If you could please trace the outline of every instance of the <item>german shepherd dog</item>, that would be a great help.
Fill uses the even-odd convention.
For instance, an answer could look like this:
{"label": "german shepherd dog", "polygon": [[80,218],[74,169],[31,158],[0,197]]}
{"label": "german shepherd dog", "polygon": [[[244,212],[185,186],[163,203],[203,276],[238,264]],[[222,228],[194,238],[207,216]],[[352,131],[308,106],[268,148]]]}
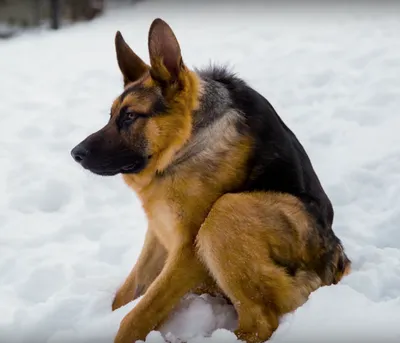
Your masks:
{"label": "german shepherd dog", "polygon": [[123,78],[124,90],[113,102],[109,121],[103,128],[87,137],[71,151],[74,160],[93,173],[106,176],[121,174],[126,184],[134,190],[140,199],[148,220],[148,228],[142,250],[134,268],[116,294],[112,306],[114,310],[143,295],[139,302],[121,321],[114,343],[129,343],[144,339],[151,330],[159,328],[183,296],[190,292],[222,294],[234,305],[238,315],[237,337],[248,342],[262,342],[268,340],[277,328],[281,317],[302,305],[317,288],[338,283],[350,270],[351,263],[344,252],[341,241],[332,231],[333,213],[332,204],[323,189],[306,152],[291,130],[287,127],[267,100],[243,81],[225,68],[211,66],[204,70],[190,69],[184,64],[177,39],[169,25],[161,19],[155,19],[150,26],[148,38],[150,66],[133,52],[118,30],[115,38],[116,56]]}

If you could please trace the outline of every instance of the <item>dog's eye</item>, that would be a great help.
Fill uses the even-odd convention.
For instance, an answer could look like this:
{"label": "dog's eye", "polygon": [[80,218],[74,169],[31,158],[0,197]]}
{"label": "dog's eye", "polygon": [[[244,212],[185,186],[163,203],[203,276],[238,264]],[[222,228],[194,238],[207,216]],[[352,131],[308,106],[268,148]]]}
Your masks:
{"label": "dog's eye", "polygon": [[121,122],[120,122],[121,127],[129,128],[137,119],[141,117],[141,115],[135,112],[126,112],[123,116]]}
{"label": "dog's eye", "polygon": [[126,119],[129,120],[133,120],[137,118],[138,117],[137,114],[136,114],[132,112],[128,112],[126,115]]}
{"label": "dog's eye", "polygon": [[123,119],[123,123],[126,125],[129,125],[133,123],[138,117],[138,115],[134,112],[127,112],[124,117]]}
{"label": "dog's eye", "polygon": [[130,127],[133,123],[135,123],[138,118],[142,118],[147,117],[143,114],[132,111],[127,111],[123,113],[122,113],[118,121],[120,127],[122,128],[126,128]]}

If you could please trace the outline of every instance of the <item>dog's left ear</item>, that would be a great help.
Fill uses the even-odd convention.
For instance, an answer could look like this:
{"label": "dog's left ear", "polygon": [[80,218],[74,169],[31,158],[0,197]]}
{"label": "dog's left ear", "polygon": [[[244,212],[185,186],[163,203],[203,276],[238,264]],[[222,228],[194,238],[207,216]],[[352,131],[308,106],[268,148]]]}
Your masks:
{"label": "dog's left ear", "polygon": [[149,31],[148,43],[151,66],[151,74],[154,79],[163,82],[173,82],[179,79],[179,74],[184,70],[184,64],[182,59],[180,46],[175,35],[169,25],[161,19],[158,18],[153,21]]}
{"label": "dog's left ear", "polygon": [[122,74],[124,78],[124,86],[131,82],[134,82],[144,75],[144,73],[150,69],[150,68],[140,57],[136,55],[125,41],[120,31],[117,31],[115,38],[115,46],[118,64]]}

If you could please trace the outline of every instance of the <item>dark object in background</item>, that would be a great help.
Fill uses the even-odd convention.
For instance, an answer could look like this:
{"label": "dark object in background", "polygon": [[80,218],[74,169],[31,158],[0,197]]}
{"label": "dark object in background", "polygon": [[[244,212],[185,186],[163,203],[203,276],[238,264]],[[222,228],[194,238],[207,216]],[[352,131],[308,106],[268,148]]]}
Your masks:
{"label": "dark object in background", "polygon": [[70,0],[66,3],[70,11],[70,17],[73,22],[77,21],[81,19],[86,20],[91,20],[97,16],[103,13],[104,9],[104,0]]}
{"label": "dark object in background", "polygon": [[50,0],[50,9],[51,27],[52,29],[56,30],[59,28],[60,24],[60,0]]}
{"label": "dark object in background", "polygon": [[56,30],[64,26],[83,21],[89,21],[103,14],[108,7],[130,4],[133,5],[146,0],[0,0],[0,39],[5,39],[15,36],[24,31],[37,28],[49,28]]}
{"label": "dark object in background", "polygon": [[103,13],[107,4],[117,2],[123,0],[0,0],[0,38],[8,38],[21,31],[28,28],[47,27],[56,30],[60,28],[67,23],[92,20]]}
{"label": "dark object in background", "polygon": [[[64,9],[63,13],[68,12],[67,17],[73,22],[81,20],[92,20],[97,16],[103,13],[104,9],[104,0],[66,0],[64,4]],[[60,25],[61,11],[61,7],[60,0],[50,0],[51,4],[51,29],[58,29]]]}

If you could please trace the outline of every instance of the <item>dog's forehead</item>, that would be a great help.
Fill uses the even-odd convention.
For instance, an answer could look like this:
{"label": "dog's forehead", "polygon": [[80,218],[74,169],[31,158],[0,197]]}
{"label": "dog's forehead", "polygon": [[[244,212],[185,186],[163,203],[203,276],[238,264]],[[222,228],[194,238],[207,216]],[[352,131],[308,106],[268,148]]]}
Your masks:
{"label": "dog's forehead", "polygon": [[111,114],[112,116],[116,114],[117,111],[120,106],[121,102],[120,103],[119,97],[115,99],[112,104],[111,109]]}
{"label": "dog's forehead", "polygon": [[132,110],[141,113],[146,113],[158,99],[161,94],[158,88],[154,84],[147,82],[136,82],[127,85],[124,90],[114,101],[111,109],[112,115],[118,114],[119,110],[124,107],[130,108]]}

